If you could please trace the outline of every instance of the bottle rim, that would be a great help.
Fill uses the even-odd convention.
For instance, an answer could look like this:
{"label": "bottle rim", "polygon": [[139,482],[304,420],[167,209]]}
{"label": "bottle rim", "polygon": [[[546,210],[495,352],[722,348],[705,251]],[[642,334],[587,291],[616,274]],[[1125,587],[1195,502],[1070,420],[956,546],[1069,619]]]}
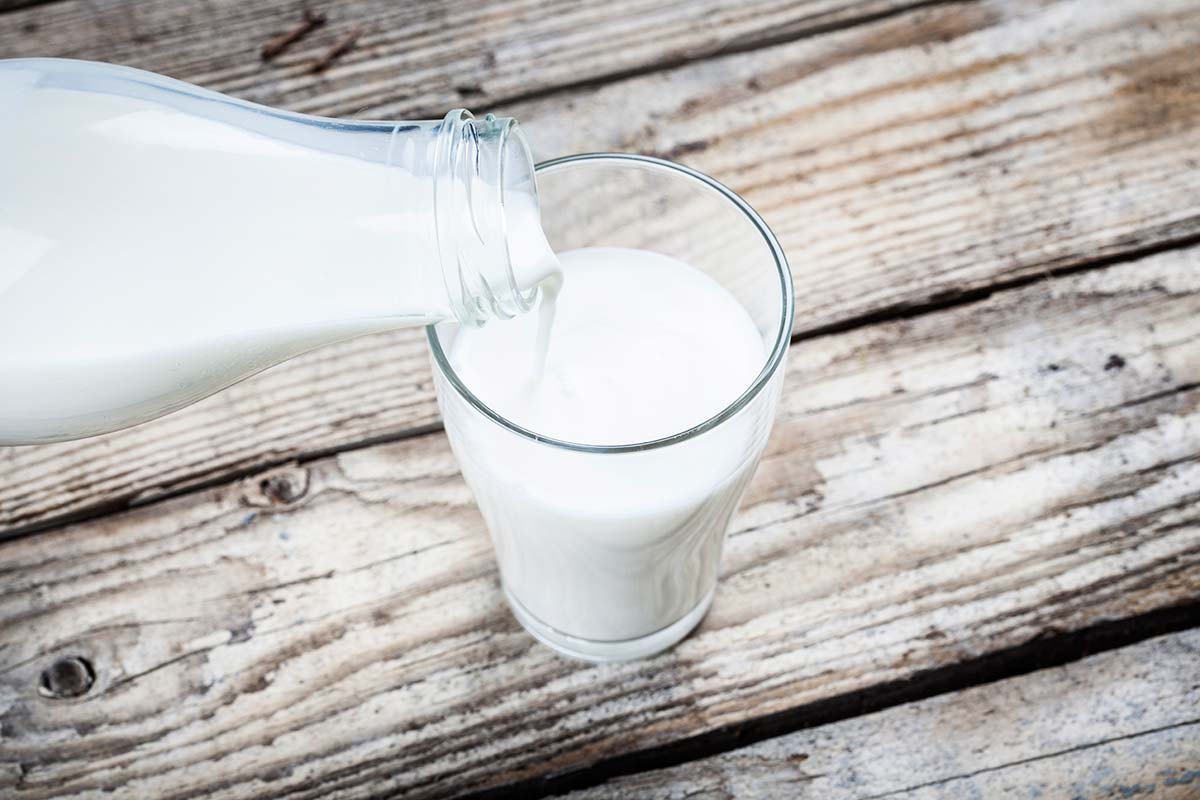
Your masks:
{"label": "bottle rim", "polygon": [[[532,154],[516,119],[496,117],[490,113],[479,119],[460,107],[443,117],[434,155],[434,188],[435,230],[442,276],[455,318],[464,325],[479,326],[494,318],[507,319],[528,312],[537,301],[537,286],[523,291],[515,276],[507,203],[517,182],[524,181],[536,207],[537,197]],[[524,174],[513,167],[524,164]]]}

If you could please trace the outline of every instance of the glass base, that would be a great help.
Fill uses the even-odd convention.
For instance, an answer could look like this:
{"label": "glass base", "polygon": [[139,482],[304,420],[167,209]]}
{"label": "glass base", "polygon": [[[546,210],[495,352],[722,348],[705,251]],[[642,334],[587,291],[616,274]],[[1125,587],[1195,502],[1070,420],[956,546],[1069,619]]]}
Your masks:
{"label": "glass base", "polygon": [[616,641],[601,641],[585,639],[565,634],[537,619],[505,588],[504,593],[514,615],[524,628],[536,639],[564,656],[596,663],[620,661],[648,657],[664,651],[679,642],[691,632],[706,614],[715,593],[715,585],[692,609],[676,622],[647,635],[632,639]]}

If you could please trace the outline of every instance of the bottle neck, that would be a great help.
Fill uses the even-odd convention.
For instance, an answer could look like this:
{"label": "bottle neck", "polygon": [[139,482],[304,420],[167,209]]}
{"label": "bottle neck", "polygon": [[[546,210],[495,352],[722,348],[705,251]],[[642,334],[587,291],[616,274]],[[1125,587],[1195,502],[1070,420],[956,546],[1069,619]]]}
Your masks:
{"label": "bottle neck", "polygon": [[434,183],[435,225],[440,268],[452,310],[460,323],[477,326],[493,318],[507,319],[528,312],[536,300],[539,284],[557,271],[557,263],[541,229],[533,161],[528,145],[516,120],[488,115],[478,120],[462,109],[450,112],[440,123],[435,146]]}

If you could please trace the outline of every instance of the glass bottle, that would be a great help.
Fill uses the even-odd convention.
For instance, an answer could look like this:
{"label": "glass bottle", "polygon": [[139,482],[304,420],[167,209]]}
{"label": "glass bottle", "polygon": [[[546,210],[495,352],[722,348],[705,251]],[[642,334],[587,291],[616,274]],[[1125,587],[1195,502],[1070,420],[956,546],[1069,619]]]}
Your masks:
{"label": "glass bottle", "polygon": [[450,319],[473,325],[526,312],[557,265],[541,231],[531,153],[516,120],[453,111],[440,121],[390,122],[336,120],[274,110],[139,70],[84,61],[28,59],[0,61],[0,444],[25,444],[78,438],[134,425],[194,402],[273,364],[323,345],[368,333]]}

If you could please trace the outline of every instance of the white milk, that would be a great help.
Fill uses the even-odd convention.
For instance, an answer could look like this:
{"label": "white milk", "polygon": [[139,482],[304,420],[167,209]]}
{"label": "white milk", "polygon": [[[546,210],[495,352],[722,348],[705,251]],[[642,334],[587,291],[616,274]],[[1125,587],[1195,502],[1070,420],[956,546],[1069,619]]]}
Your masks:
{"label": "white milk", "polygon": [[[539,444],[513,434],[468,408],[452,391],[440,385],[447,430],[462,468],[490,525],[506,590],[519,609],[559,632],[592,640],[617,641],[646,636],[679,620],[707,600],[715,580],[724,530],[761,450],[769,423],[739,414],[705,434],[668,447],[630,453],[585,453]],[[543,369],[537,369],[539,313],[456,334],[448,357],[465,386],[497,414],[542,436],[589,445],[631,444],[671,436],[705,422],[736,401],[762,370],[766,354],[760,333],[745,310],[724,288],[703,273],[665,255],[619,248],[589,248],[559,254],[563,277]]]}
{"label": "white milk", "polygon": [[[247,375],[319,345],[371,332],[451,317],[433,230],[433,182],[428,176],[433,141],[369,133],[355,134],[368,144],[408,151],[386,153],[391,165],[323,149],[339,132],[303,131],[298,123],[201,97],[161,91],[135,84],[147,97],[41,86],[37,82],[40,69],[152,80],[155,76],[96,65],[35,61],[0,63],[0,212],[0,443],[26,443],[89,435],[141,422],[199,399]],[[537,224],[536,205],[508,197],[513,258],[531,265],[526,285],[534,285],[553,259]],[[306,147],[204,116],[204,112],[300,132],[314,144]],[[419,180],[405,167],[424,166],[426,174]]]}

